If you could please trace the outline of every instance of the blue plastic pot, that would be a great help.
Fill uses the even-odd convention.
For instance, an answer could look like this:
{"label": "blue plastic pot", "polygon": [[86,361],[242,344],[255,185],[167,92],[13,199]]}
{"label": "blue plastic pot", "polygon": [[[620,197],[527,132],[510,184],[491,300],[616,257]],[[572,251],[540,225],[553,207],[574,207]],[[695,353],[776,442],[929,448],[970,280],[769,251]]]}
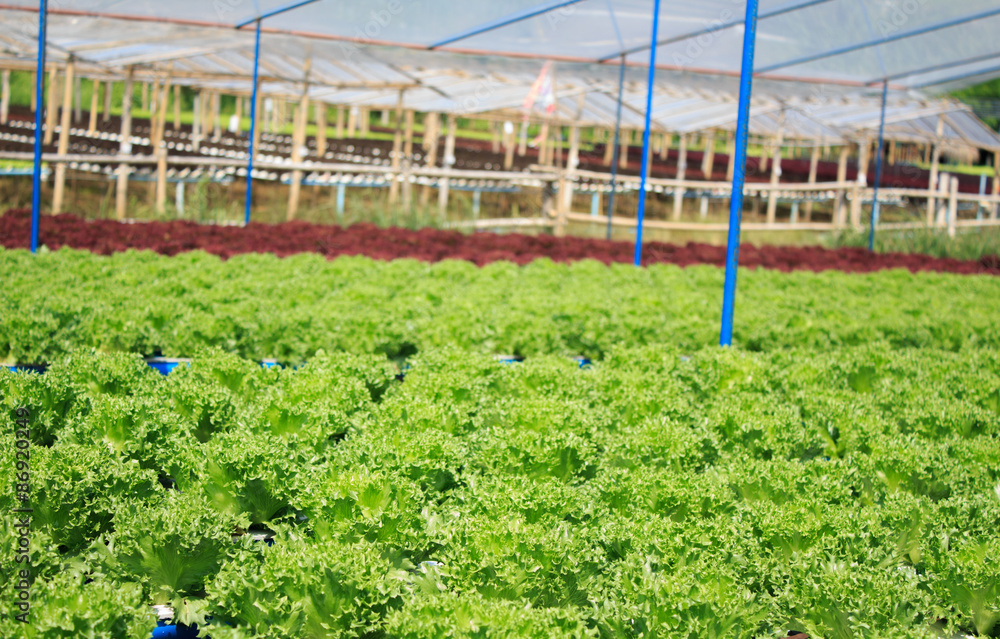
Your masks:
{"label": "blue plastic pot", "polygon": [[267,368],[281,368],[281,366],[276,359],[265,359],[260,362],[262,367]]}
{"label": "blue plastic pot", "polygon": [[588,367],[592,365],[592,361],[588,358],[580,356],[572,358],[577,362],[580,368]]}
{"label": "blue plastic pot", "polygon": [[165,625],[162,619],[153,630],[152,635],[152,639],[195,639],[199,637],[197,627],[177,624]]}
{"label": "blue plastic pot", "polygon": [[183,363],[190,365],[190,359],[184,358],[171,358],[156,357],[145,360],[149,366],[163,375],[167,375],[179,365]]}

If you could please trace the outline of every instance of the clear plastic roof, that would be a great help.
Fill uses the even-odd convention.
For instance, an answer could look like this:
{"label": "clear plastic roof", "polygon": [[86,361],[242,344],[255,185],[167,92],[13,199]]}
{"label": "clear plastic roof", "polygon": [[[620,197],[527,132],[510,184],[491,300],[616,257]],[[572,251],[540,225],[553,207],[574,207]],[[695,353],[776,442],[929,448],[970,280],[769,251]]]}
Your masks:
{"label": "clear plastic roof", "polygon": [[[313,100],[388,108],[396,105],[402,90],[406,108],[463,113],[516,113],[545,62],[551,60],[558,121],[614,125],[620,61],[627,62],[621,118],[625,127],[642,128],[653,0],[317,0],[305,3],[286,0],[65,0],[50,4],[48,59],[62,61],[72,54],[84,72],[119,78],[127,65],[135,65],[140,78],[169,73],[174,82],[237,92],[249,92],[253,60],[253,24],[263,16],[261,75],[264,93],[293,97],[301,94],[305,83]],[[927,139],[926,126],[903,125],[956,107],[949,102],[928,102],[925,95],[1000,76],[1000,53],[993,34],[1000,32],[1000,0],[762,0],[759,13],[752,132],[773,135],[780,122],[785,137],[809,139],[846,137],[878,126],[878,92],[883,79],[890,81],[889,129],[901,136]],[[652,118],[654,129],[677,132],[734,126],[745,7],[743,0],[662,0]],[[0,1],[0,57],[6,65],[33,68],[37,33],[37,2],[25,0]],[[994,148],[1000,140],[969,113],[954,116],[954,140]]]}

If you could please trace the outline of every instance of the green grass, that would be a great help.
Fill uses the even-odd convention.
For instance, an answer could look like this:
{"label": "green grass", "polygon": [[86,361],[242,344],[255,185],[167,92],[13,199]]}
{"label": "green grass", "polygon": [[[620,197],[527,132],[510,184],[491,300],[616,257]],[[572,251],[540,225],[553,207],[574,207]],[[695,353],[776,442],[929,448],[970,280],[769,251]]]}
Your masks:
{"label": "green grass", "polygon": [[[889,230],[880,231],[876,236],[875,251],[881,253],[896,252],[925,254],[935,257],[968,260],[977,260],[986,255],[1000,255],[1000,229],[986,228],[958,234],[955,238],[949,238],[945,231],[934,229]],[[831,248],[846,247],[868,247],[868,232],[846,231],[838,235],[832,235],[827,240],[827,246]]]}

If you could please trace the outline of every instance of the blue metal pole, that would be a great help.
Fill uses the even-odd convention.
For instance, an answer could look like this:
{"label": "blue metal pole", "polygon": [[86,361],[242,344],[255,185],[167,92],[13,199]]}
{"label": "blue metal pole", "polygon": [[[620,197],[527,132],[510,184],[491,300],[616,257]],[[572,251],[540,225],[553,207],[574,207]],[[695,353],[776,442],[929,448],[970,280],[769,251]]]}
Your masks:
{"label": "blue metal pole", "polygon": [[885,119],[888,85],[888,78],[883,83],[883,88],[881,102],[881,111],[875,174],[873,189],[873,199],[868,246],[868,251],[873,251],[876,228],[878,223],[880,209],[880,205],[878,197],[882,172],[883,158],[884,132]]}
{"label": "blue metal pole", "polygon": [[247,171],[247,179],[245,203],[245,226],[250,223],[252,200],[252,176],[254,157],[254,141],[257,123],[257,112],[258,80],[260,49],[261,21],[256,22],[254,67],[253,72],[253,82],[250,111],[249,149]]}
{"label": "blue metal pole", "polygon": [[618,96],[616,114],[616,120],[614,133],[611,171],[610,190],[607,207],[607,222],[606,239],[610,240],[612,236],[612,219],[617,182],[617,175],[619,159],[620,137],[620,130],[623,95],[623,88],[625,73],[625,56],[623,55],[621,59],[619,77]]}
{"label": "blue metal pole", "polygon": [[743,190],[745,178],[750,102],[754,69],[754,59],[758,6],[758,0],[748,0],[745,21],[738,116],[735,146],[735,167],[732,187],[728,236],[720,344],[724,346],[732,345],[734,304],[736,287],[740,238],[740,230],[743,202]]}
{"label": "blue metal pole", "polygon": [[35,138],[34,151],[32,210],[30,249],[32,253],[36,253],[39,243],[39,223],[41,188],[42,153],[44,97],[46,44],[47,18],[47,0],[40,0],[39,16],[38,49],[36,80]]}
{"label": "blue metal pole", "polygon": [[637,217],[637,229],[634,258],[635,266],[641,266],[642,248],[642,234],[645,209],[646,195],[645,191],[648,165],[650,128],[653,92],[654,90],[657,44],[660,0],[655,0],[648,74],[648,84],[643,137],[643,144]]}

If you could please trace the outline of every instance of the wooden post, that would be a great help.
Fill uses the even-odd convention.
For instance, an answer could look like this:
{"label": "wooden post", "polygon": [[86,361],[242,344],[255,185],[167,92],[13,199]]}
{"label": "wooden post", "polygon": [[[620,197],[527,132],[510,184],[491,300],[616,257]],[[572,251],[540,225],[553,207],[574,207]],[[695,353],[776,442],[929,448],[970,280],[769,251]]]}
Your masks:
{"label": "wooden post", "polygon": [[[131,154],[131,144],[129,139],[131,135],[132,104],[134,87],[134,67],[130,65],[127,69],[122,107],[121,133],[122,137],[119,152],[122,156]],[[116,197],[116,218],[120,220],[124,219],[127,207],[128,182],[130,169],[130,165],[122,163],[118,166]]]}
{"label": "wooden post", "polygon": [[[167,183],[167,150],[164,141],[166,122],[171,84],[170,71],[172,71],[172,62],[166,76],[163,80],[160,90],[153,96],[153,104],[156,109],[156,114],[152,121],[153,127],[151,138],[154,153],[157,158],[157,168],[154,206],[157,212],[162,214],[165,210]],[[154,83],[154,89],[158,85]]]}
{"label": "wooden post", "polygon": [[528,125],[528,122],[526,118],[521,122],[517,152],[518,157],[525,157],[527,149]]}
{"label": "wooden post", "polygon": [[603,161],[604,166],[610,167],[613,160],[614,146],[613,132],[609,132],[609,135],[606,137]]}
{"label": "wooden post", "polygon": [[2,90],[0,90],[0,124],[7,125],[9,115],[10,93],[10,79],[11,71],[8,69],[4,69],[2,73]]}
{"label": "wooden post", "polygon": [[735,172],[735,162],[736,158],[735,145],[735,137],[731,132],[727,132],[727,140],[726,145],[728,157],[727,172],[726,180],[732,182]]}
{"label": "wooden post", "polygon": [[[305,144],[307,123],[308,123],[309,107],[308,78],[312,60],[307,58],[305,62],[305,72],[306,82],[304,82],[298,108],[294,114],[291,159],[292,163],[301,163],[303,158],[302,150]],[[292,171],[287,212],[286,221],[292,221],[295,217],[299,203],[303,173],[299,168]]]}
{"label": "wooden post", "polygon": [[562,138],[562,127],[558,125],[550,128],[550,133],[552,137],[550,149],[552,149],[551,153],[553,157],[553,164],[556,166],[563,166],[563,152],[561,144]]}
{"label": "wooden post", "polygon": [[175,131],[180,129],[181,98],[181,88],[179,84],[173,86],[173,128]]}
{"label": "wooden post", "polygon": [[895,140],[890,140],[888,150],[888,163],[890,166],[897,164],[897,144]]}
{"label": "wooden post", "polygon": [[155,77],[151,85],[151,93],[149,103],[149,112],[150,116],[149,119],[151,123],[155,120],[157,115],[158,101],[157,97],[160,91],[160,78]]}
{"label": "wooden post", "polygon": [[366,107],[360,107],[359,111],[360,127],[360,133],[362,137],[368,137],[370,133],[370,110]]}
{"label": "wooden post", "polygon": [[[838,188],[834,219],[836,227],[841,228],[846,224],[846,191],[842,188]],[[850,149],[850,143],[845,143],[841,148],[838,160],[837,182],[844,183],[847,179],[847,166]]]}
{"label": "wooden post", "polygon": [[154,150],[157,158],[156,193],[155,194],[155,208],[158,213],[163,213],[165,210],[167,177],[167,150],[164,146]]}
{"label": "wooden post", "polygon": [[702,172],[705,180],[712,181],[712,176],[714,164],[715,146],[715,129],[709,131],[705,139],[705,145],[702,162]]}
{"label": "wooden post", "polygon": [[144,112],[148,112],[149,108],[149,82],[141,82],[141,110]]}
{"label": "wooden post", "polygon": [[111,116],[111,108],[113,93],[113,87],[114,85],[112,81],[108,81],[105,86],[104,99],[104,104],[102,114],[102,122],[108,122]]}
{"label": "wooden post", "polygon": [[335,132],[335,136],[338,140],[344,137],[344,110],[343,106],[338,106],[336,111]]}
{"label": "wooden post", "polygon": [[669,154],[670,144],[672,141],[672,135],[664,133],[659,136],[659,158],[664,161],[669,160]]}
{"label": "wooden post", "polygon": [[262,112],[261,107],[263,98],[259,89],[260,87],[260,81],[258,77],[256,96],[256,102],[254,110],[254,115],[257,121],[257,126],[253,127],[253,138],[252,143],[254,151],[253,156],[254,161],[258,157],[260,150],[260,144],[261,128],[260,123],[264,121],[264,115]]}
{"label": "wooden post", "polygon": [[569,138],[570,148],[567,156],[566,171],[560,171],[558,200],[554,230],[555,236],[561,237],[566,235],[567,215],[571,210],[572,206],[574,178],[575,171],[579,164],[579,143],[580,133],[578,125],[570,126]]}
{"label": "wooden post", "polygon": [[392,170],[389,197],[389,204],[393,205],[397,203],[399,198],[399,181],[402,151],[402,138],[404,91],[400,90],[395,111],[395,127],[391,159],[391,166]]}
{"label": "wooden post", "polygon": [[73,98],[73,122],[80,122],[82,119],[82,84],[80,76],[76,76],[74,79]]}
{"label": "wooden post", "polygon": [[45,130],[43,136],[43,144],[50,145],[53,141],[57,115],[58,113],[57,107],[58,81],[58,75],[56,65],[51,65],[49,73],[49,85],[45,118]]}
{"label": "wooden post", "polygon": [[[686,177],[688,136],[680,133],[679,142],[680,147],[679,152],[677,174],[677,180],[683,181]],[[683,207],[683,200],[685,192],[684,188],[677,186],[674,191],[674,197],[672,219],[676,221],[681,219]],[[640,193],[640,198],[644,195]]]}
{"label": "wooden post", "polygon": [[[931,165],[929,180],[929,190],[938,190],[938,178],[941,149],[941,143],[944,131],[944,114],[941,114],[938,119],[936,131],[936,140],[933,146]],[[937,201],[934,196],[928,197],[927,220],[928,226],[932,225],[935,216]]]}
{"label": "wooden post", "polygon": [[347,137],[352,138],[356,137],[358,107],[352,106],[349,110],[347,128]]}
{"label": "wooden post", "polygon": [[413,152],[413,134],[415,119],[415,113],[412,109],[406,111],[405,126],[403,169],[402,198],[403,207],[408,211],[412,208],[412,185],[410,181]]}
{"label": "wooden post", "polygon": [[218,141],[221,137],[221,132],[222,128],[221,123],[221,94],[213,91],[211,105],[212,112],[213,132],[212,141]]}
{"label": "wooden post", "polygon": [[[812,148],[810,160],[808,183],[812,185],[816,184],[821,147],[817,145]],[[811,222],[814,203],[812,198],[805,203],[804,217],[806,222]],[[810,196],[815,196],[815,192],[810,192]]]}
{"label": "wooden post", "polygon": [[851,218],[851,225],[857,230],[861,230],[861,221],[862,201],[864,198],[864,193],[867,188],[867,175],[870,161],[871,145],[871,140],[866,138],[863,143],[859,144],[859,162],[856,182],[856,186],[852,191],[854,195],[851,204],[850,212]]}
{"label": "wooden post", "polygon": [[492,153],[497,154],[500,152],[501,140],[501,133],[498,121],[495,120],[491,122],[492,139],[491,144],[491,149]]}
{"label": "wooden post", "polygon": [[627,168],[628,162],[628,158],[629,146],[631,138],[631,131],[623,128],[620,132],[619,166],[620,170]]}
{"label": "wooden post", "polygon": [[158,79],[153,83],[154,92],[152,96],[152,104],[151,106],[154,110],[154,114],[150,121],[151,122],[150,141],[151,145],[155,151],[162,143],[164,138],[168,98],[171,85],[171,79],[169,74],[172,70],[172,62],[167,73],[168,73],[162,82]]}
{"label": "wooden post", "polygon": [[195,93],[193,100],[193,119],[191,139],[192,147],[197,152],[200,148],[200,143],[202,135],[202,117],[203,109],[202,104],[204,100],[204,93],[200,90]]}
{"label": "wooden post", "polygon": [[[426,151],[425,160],[426,167],[436,167],[438,154],[439,142],[440,114],[436,113],[428,113],[425,119],[425,128],[423,140],[423,146]],[[425,185],[422,190],[421,195],[421,206],[425,207],[429,205],[431,186]]]}
{"label": "wooden post", "polygon": [[[453,114],[449,114],[448,119],[448,130],[445,145],[445,153],[443,159],[443,167],[449,172],[455,161],[454,153],[456,128],[456,119]],[[439,181],[439,199],[438,204],[440,217],[442,222],[446,221],[449,195],[449,180],[446,175]]]}
{"label": "wooden post", "polygon": [[91,82],[92,87],[92,91],[89,115],[88,130],[88,134],[93,135],[96,133],[101,83],[95,80]]}
{"label": "wooden post", "polygon": [[539,138],[540,142],[539,149],[539,163],[543,165],[551,165],[549,149],[549,124],[546,120],[541,126]]}
{"label": "wooden post", "polygon": [[328,105],[322,101],[315,104],[315,116],[317,129],[316,138],[316,144],[317,154],[320,158],[324,158],[327,148],[326,130],[327,116],[327,111]]}
{"label": "wooden post", "polygon": [[514,161],[515,143],[514,127],[512,122],[507,121],[503,123],[504,129],[504,151],[505,151],[503,168],[508,171],[512,170]]}
{"label": "wooden post", "polygon": [[[37,108],[37,96],[35,90],[29,91],[30,95],[30,109],[33,115]],[[32,70],[31,75],[31,80],[30,87],[36,87],[37,81],[37,72]]]}
{"label": "wooden post", "polygon": [[959,178],[956,176],[951,176],[948,185],[948,194],[949,192],[948,205],[947,232],[950,238],[956,237],[957,215],[958,213],[957,198],[959,186]]}
{"label": "wooden post", "polygon": [[[65,155],[68,151],[72,110],[72,102],[75,84],[74,79],[74,72],[75,64],[71,58],[66,67],[63,88],[62,110],[60,116],[60,132],[57,150],[58,155]],[[61,213],[63,209],[66,173],[67,167],[65,162],[57,162],[55,169],[55,181],[53,194],[52,209],[53,214]]]}
{"label": "wooden post", "polygon": [[[993,161],[994,173],[992,183],[992,193],[995,198],[1000,198],[1000,149],[993,149]],[[998,217],[998,209],[1000,209],[1000,202],[995,202],[992,207],[991,214],[991,219],[995,221]]]}
{"label": "wooden post", "polygon": [[774,224],[776,219],[777,195],[778,197],[777,187],[780,182],[782,158],[782,151],[785,115],[783,110],[779,119],[778,131],[774,140],[771,161],[771,168],[770,183],[772,187],[768,195],[768,202],[766,214],[766,220],[767,224]]}

